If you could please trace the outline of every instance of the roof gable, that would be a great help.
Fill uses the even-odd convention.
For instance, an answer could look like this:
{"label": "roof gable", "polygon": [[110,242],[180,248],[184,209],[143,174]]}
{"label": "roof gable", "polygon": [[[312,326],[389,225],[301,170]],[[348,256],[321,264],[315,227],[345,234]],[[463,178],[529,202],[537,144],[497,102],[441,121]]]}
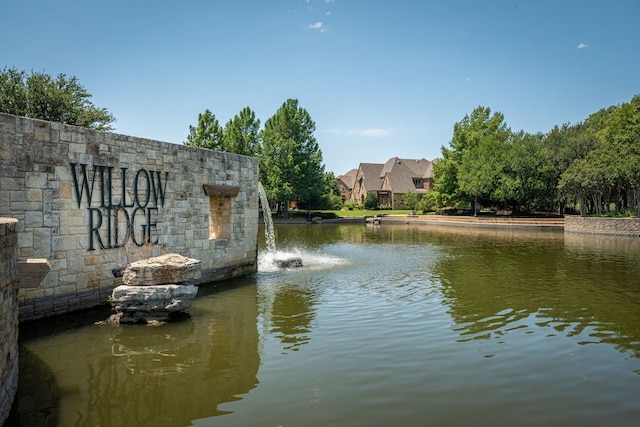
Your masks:
{"label": "roof gable", "polygon": [[413,179],[422,179],[421,176],[416,176],[416,173],[407,165],[402,162],[396,164],[391,172],[386,175],[385,180],[385,189],[386,189],[395,193],[406,193],[407,191],[414,192],[420,192],[424,191],[422,187],[416,187]]}
{"label": "roof gable", "polygon": [[414,177],[420,178],[424,176],[426,171],[431,167],[431,162],[423,158],[421,159],[402,159],[398,157],[393,157],[388,160],[384,165],[381,171],[380,177],[383,178],[385,174],[393,173],[394,170],[402,165],[402,169],[406,168],[411,171]]}
{"label": "roof gable", "polygon": [[358,171],[357,169],[351,169],[351,170],[346,173],[346,174],[336,177],[336,179],[342,182],[344,186],[350,189],[353,189]]}
{"label": "roof gable", "polygon": [[380,190],[382,183],[382,179],[380,179],[380,172],[384,165],[380,164],[366,163],[361,163],[357,173],[356,180],[361,180],[365,183],[365,187],[367,191],[371,191]]}

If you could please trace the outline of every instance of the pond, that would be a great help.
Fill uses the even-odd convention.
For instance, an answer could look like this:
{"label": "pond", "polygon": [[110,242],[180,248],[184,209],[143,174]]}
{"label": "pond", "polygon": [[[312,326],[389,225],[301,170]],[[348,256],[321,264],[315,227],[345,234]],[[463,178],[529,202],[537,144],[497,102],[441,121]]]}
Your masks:
{"label": "pond", "polygon": [[640,408],[640,238],[594,236],[548,231],[479,230],[428,226],[276,225],[277,250],[303,258],[303,268],[276,269],[261,240],[257,275],[201,288],[187,317],[164,326],[126,325],[117,328],[93,325],[108,316],[108,310],[25,324],[21,329],[19,390],[11,423],[20,426],[442,426],[587,426],[638,425]]}

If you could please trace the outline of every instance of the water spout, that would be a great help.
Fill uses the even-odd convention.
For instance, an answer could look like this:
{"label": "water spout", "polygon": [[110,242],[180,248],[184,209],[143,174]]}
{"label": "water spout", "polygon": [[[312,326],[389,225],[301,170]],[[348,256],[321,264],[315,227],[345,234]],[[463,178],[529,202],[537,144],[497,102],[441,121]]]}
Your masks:
{"label": "water spout", "polygon": [[266,193],[261,183],[262,182],[258,182],[258,189],[260,200],[262,205],[265,228],[266,247],[269,252],[275,252],[276,248],[275,243],[275,236],[271,211]]}
{"label": "water spout", "polygon": [[258,181],[258,190],[262,207],[265,226],[265,232],[267,253],[269,254],[267,258],[271,260],[278,268],[285,269],[304,266],[300,257],[292,257],[282,253],[276,253],[275,236],[274,227],[268,200],[266,193],[261,183]]}

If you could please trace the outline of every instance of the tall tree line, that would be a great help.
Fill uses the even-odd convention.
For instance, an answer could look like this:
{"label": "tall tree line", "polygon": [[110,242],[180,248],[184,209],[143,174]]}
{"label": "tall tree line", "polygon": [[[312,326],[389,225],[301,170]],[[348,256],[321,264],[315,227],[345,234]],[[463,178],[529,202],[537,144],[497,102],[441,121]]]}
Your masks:
{"label": "tall tree line", "polygon": [[208,109],[198,116],[197,126],[190,126],[185,144],[228,152],[258,157],[260,166],[259,176],[268,198],[283,207],[286,217],[291,201],[305,208],[335,208],[340,199],[333,175],[325,173],[321,149],[314,135],[315,123],[306,109],[300,107],[297,99],[288,99],[265,123],[264,129],[260,129],[260,121],[248,106],[227,122],[225,126],[221,126],[214,114]]}
{"label": "tall tree line", "polygon": [[90,100],[91,94],[81,85],[76,77],[59,74],[53,77],[43,72],[32,71],[28,73],[13,67],[5,67],[0,72],[0,112],[67,124],[105,131],[113,130],[112,124],[116,119],[106,109],[95,106]]}
{"label": "tall tree line", "polygon": [[556,126],[546,134],[529,134],[522,131],[513,131],[506,123],[502,114],[480,106],[453,126],[453,135],[448,147],[442,147],[442,158],[434,166],[436,190],[432,196],[442,206],[480,206],[519,211],[556,211],[562,214],[567,207],[578,206],[581,214],[632,213],[640,217],[640,96],[636,95],[630,102],[600,110],[579,123]]}

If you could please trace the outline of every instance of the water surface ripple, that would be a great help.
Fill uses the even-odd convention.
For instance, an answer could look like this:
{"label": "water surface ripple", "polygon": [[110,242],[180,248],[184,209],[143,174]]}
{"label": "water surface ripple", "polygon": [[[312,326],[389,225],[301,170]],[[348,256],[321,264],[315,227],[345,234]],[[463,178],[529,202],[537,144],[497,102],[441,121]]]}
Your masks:
{"label": "water surface ripple", "polygon": [[227,286],[202,288],[186,320],[156,328],[137,325],[111,329],[85,324],[65,326],[50,324],[47,332],[34,327],[21,335],[20,425],[49,425],[260,426],[458,426],[587,426],[636,425],[640,415],[640,286],[640,241],[549,232],[479,231],[403,226],[276,226],[276,239],[280,252],[303,258],[304,268],[275,269],[264,249],[260,251],[260,269],[254,277],[230,281]]}

